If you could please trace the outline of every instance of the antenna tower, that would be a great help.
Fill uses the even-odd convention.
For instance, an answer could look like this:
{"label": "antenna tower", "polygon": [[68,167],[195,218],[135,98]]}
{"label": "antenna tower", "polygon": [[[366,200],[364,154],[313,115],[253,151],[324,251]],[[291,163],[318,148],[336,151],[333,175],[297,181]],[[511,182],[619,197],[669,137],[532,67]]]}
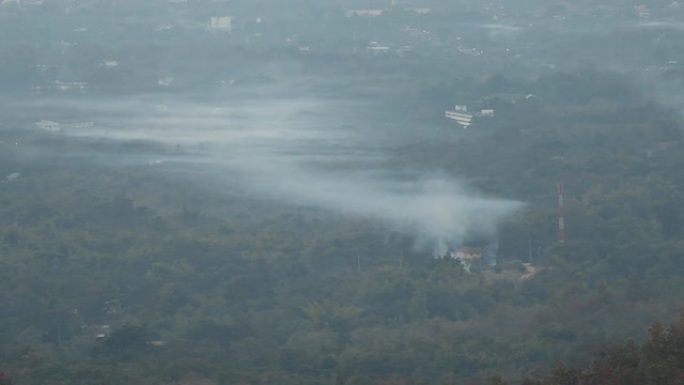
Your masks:
{"label": "antenna tower", "polygon": [[561,243],[565,242],[565,236],[564,215],[564,203],[563,199],[564,191],[562,182],[558,182],[557,186],[558,198],[558,241]]}

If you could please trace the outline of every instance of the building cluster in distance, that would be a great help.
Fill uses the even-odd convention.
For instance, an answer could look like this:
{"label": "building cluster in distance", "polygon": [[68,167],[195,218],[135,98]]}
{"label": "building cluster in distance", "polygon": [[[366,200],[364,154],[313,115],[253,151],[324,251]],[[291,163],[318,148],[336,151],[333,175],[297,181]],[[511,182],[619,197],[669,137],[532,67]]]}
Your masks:
{"label": "building cluster in distance", "polygon": [[444,116],[450,119],[454,120],[460,125],[465,128],[470,126],[474,118],[487,117],[494,117],[494,109],[483,109],[477,112],[473,112],[468,110],[467,106],[463,105],[456,105],[453,110],[448,110],[444,112]]}

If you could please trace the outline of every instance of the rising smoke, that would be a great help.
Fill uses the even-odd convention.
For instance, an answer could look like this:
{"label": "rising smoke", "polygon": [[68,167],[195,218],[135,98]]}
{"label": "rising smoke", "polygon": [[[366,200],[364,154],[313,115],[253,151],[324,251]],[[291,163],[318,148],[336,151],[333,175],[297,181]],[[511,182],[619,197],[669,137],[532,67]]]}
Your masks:
{"label": "rising smoke", "polygon": [[400,169],[388,165],[387,149],[414,138],[417,132],[396,127],[376,128],[371,118],[365,120],[359,112],[373,109],[349,101],[300,97],[267,97],[261,92],[254,96],[229,99],[219,103],[158,96],[139,97],[125,102],[109,99],[91,101],[75,100],[43,100],[24,107],[60,112],[43,118],[58,121],[63,115],[96,122],[93,127],[71,127],[47,134],[75,141],[116,144],[143,143],[148,145],[128,154],[104,151],[102,146],[90,148],[78,156],[112,165],[148,164],[158,166],[158,172],[191,173],[211,180],[214,186],[239,186],[244,193],[294,204],[313,206],[372,219],[388,228],[415,237],[416,243],[442,255],[450,248],[460,245],[471,234],[495,240],[497,222],[520,206],[518,202],[480,198],[464,184],[439,171],[427,173]]}

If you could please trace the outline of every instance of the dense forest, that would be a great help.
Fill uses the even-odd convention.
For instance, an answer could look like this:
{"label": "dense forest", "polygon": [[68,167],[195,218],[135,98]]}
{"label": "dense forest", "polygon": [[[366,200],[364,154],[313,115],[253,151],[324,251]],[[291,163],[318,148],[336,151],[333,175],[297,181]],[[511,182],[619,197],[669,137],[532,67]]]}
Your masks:
{"label": "dense forest", "polygon": [[[0,11],[0,385],[456,385],[505,385],[684,384],[684,323],[681,294],[684,289],[684,171],[682,97],[682,5],[677,1],[541,2],[438,1],[68,0],[3,0]],[[444,114],[470,111],[467,129]],[[566,231],[558,234],[561,213]]]}
{"label": "dense forest", "polygon": [[[22,130],[5,129],[0,158],[7,175],[0,185],[1,264],[0,367],[15,384],[421,384],[502,383],[524,377],[527,384],[615,383],[674,384],[681,380],[681,320],[668,329],[653,321],[671,322],[681,307],[683,235],[684,159],[681,155],[681,117],[677,110],[655,103],[623,76],[586,70],[525,80],[502,77],[424,83],[402,100],[419,100],[407,114],[410,119],[427,119],[436,99],[456,100],[465,95],[497,110],[495,118],[478,120],[467,131],[437,119],[422,139],[393,148],[388,162],[398,168],[435,169],[463,177],[483,195],[518,199],[526,204],[498,225],[497,265],[477,264],[466,271],[461,263],[420,250],[411,236],[382,227],[373,219],[213,189],[147,166],[90,165],[65,155],[84,145]],[[557,182],[565,183],[566,242],[557,242]],[[60,151],[41,155],[21,150],[27,146],[57,146]],[[527,277],[526,262],[537,267],[536,274]],[[130,142],[133,151],[144,145]]]}

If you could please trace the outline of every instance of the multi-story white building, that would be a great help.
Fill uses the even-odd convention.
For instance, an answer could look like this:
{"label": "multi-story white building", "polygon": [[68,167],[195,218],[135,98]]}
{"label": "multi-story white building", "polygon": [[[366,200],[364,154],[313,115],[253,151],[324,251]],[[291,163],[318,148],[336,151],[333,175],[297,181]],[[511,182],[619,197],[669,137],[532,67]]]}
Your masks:
{"label": "multi-story white building", "polygon": [[453,110],[449,110],[445,111],[444,116],[455,121],[465,128],[467,128],[471,124],[474,117],[494,117],[494,109],[483,109],[479,112],[469,112],[466,105],[456,105]]}
{"label": "multi-story white building", "polygon": [[445,117],[454,120],[466,129],[470,125],[473,117],[473,114],[468,113],[467,107],[463,105],[456,105],[453,110],[445,111]]}
{"label": "multi-story white building", "polygon": [[219,30],[223,30],[228,31],[232,30],[232,24],[233,16],[221,16],[217,17],[210,17],[209,27],[210,29]]}

